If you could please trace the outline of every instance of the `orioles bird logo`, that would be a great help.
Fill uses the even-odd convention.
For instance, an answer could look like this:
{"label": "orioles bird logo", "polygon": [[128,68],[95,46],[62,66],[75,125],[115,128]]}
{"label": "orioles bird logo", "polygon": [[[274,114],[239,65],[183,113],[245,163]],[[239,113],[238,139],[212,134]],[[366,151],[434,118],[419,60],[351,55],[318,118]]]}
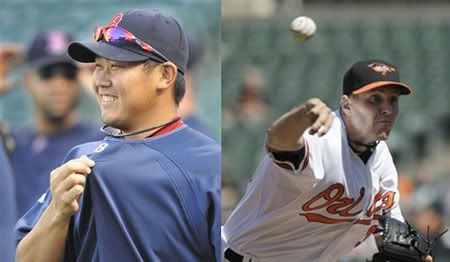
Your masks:
{"label": "orioles bird logo", "polygon": [[396,69],[390,66],[380,63],[373,63],[368,66],[368,67],[372,68],[375,72],[381,73],[383,76],[387,74],[385,73],[395,72],[396,70]]}

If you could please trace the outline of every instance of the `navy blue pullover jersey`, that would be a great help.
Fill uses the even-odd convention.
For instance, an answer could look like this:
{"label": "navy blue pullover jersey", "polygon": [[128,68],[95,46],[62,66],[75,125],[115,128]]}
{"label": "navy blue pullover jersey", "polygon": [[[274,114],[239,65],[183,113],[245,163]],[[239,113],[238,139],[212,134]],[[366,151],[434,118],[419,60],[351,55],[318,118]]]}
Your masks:
{"label": "navy blue pullover jersey", "polygon": [[16,147],[12,155],[11,163],[16,179],[17,205],[17,212],[16,219],[20,218],[36,201],[49,187],[50,172],[61,164],[68,151],[75,146],[85,143],[99,140],[104,138],[104,135],[100,132],[98,128],[94,128],[87,124],[81,123],[72,127],[49,136],[43,136],[39,135],[31,128],[26,128],[16,131],[12,134],[16,142]]}
{"label": "navy blue pullover jersey", "polygon": [[10,262],[15,261],[14,234],[14,226],[16,219],[16,207],[15,194],[14,179],[7,154],[5,152],[2,138],[0,136],[0,201],[0,261]]}
{"label": "navy blue pullover jersey", "polygon": [[[87,175],[87,184],[80,200],[80,209],[73,217],[69,228],[64,261],[220,261],[220,255],[220,146],[211,139],[185,125],[165,134],[145,139],[135,140],[107,137],[103,141],[81,145],[71,150],[65,161],[86,155],[96,162],[91,174]],[[19,220],[16,226],[19,241],[31,230],[52,199],[48,190],[24,217]]]}

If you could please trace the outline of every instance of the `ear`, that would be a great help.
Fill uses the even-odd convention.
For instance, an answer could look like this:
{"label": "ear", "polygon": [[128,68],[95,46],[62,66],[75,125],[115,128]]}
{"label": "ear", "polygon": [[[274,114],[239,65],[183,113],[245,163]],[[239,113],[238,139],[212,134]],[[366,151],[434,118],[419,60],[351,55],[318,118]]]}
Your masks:
{"label": "ear", "polygon": [[177,69],[176,65],[171,62],[166,62],[161,64],[162,68],[160,82],[157,88],[160,89],[165,89],[175,84],[177,73]]}
{"label": "ear", "polygon": [[351,114],[351,101],[350,97],[346,95],[342,95],[341,98],[340,102],[341,110],[347,115]]}

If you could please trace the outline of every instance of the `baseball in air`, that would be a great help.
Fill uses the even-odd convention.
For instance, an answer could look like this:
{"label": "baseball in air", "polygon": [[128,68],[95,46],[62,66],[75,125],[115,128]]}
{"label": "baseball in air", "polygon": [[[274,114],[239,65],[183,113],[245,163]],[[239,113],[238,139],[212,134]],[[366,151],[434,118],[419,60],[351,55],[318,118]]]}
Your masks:
{"label": "baseball in air", "polygon": [[296,41],[302,43],[312,37],[315,33],[317,28],[315,22],[310,18],[305,16],[301,16],[296,18],[291,22],[290,29],[295,40]]}

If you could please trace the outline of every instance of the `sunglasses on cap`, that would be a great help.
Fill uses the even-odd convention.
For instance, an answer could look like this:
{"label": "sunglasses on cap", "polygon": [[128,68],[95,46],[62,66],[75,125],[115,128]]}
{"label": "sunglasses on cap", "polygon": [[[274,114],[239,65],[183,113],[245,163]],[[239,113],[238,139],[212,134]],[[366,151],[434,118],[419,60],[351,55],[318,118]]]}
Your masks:
{"label": "sunglasses on cap", "polygon": [[130,32],[120,27],[116,26],[104,26],[102,27],[96,27],[94,32],[93,39],[96,42],[103,40],[109,43],[114,43],[112,44],[127,42],[131,42],[136,44],[140,46],[144,50],[148,52],[152,53],[156,55],[164,61],[161,62],[166,62],[170,60],[165,56],[155,49],[149,44],[141,40],[135,36]]}
{"label": "sunglasses on cap", "polygon": [[52,65],[45,66],[43,67],[38,69],[37,71],[39,78],[43,80],[47,80],[53,78],[57,76],[61,76],[69,80],[75,80],[77,75],[77,68],[75,65],[67,64],[54,64]]}

